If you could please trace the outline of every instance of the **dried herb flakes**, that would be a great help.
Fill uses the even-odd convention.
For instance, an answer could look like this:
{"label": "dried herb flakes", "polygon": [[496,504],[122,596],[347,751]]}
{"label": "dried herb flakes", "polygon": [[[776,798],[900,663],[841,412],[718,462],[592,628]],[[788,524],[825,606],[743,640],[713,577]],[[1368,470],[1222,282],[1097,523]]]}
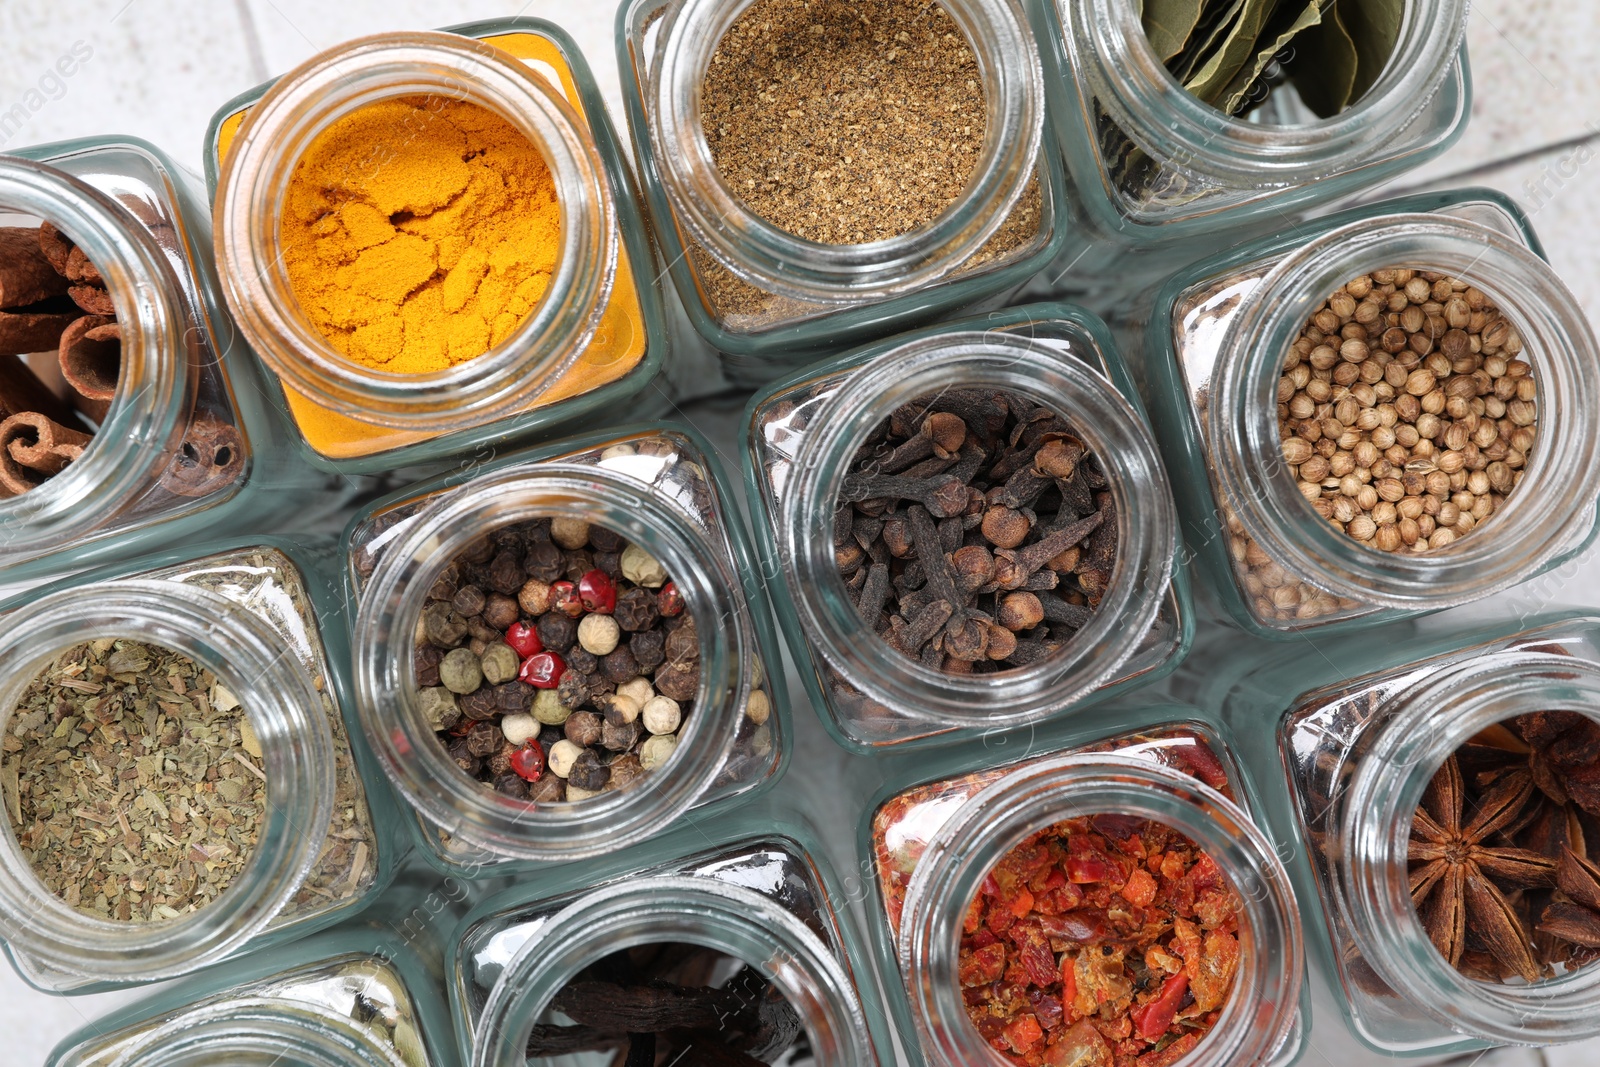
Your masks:
{"label": "dried herb flakes", "polygon": [[258,764],[247,752],[241,728],[245,718],[215,676],[181,653],[131,640],[105,638],[72,647],[56,659],[22,694],[0,745],[0,773],[8,819],[36,875],[67,904],[88,913],[127,923],[172,920],[203,906],[225,891],[247,862],[266,810],[266,787]]}

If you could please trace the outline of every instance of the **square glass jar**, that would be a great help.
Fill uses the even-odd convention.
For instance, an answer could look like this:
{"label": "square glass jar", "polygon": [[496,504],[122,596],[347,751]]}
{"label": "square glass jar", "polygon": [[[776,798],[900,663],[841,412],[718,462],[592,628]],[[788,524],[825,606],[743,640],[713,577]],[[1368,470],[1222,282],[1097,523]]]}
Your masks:
{"label": "square glass jar", "polygon": [[[778,780],[790,754],[790,722],[775,633],[741,519],[727,496],[727,483],[708,444],[687,427],[669,424],[618,429],[503,456],[388,496],[351,521],[343,542],[349,602],[356,606],[353,636],[358,698],[370,740],[395,787],[414,807],[408,822],[421,853],[446,873],[490,878],[630,849],[692,811],[696,817],[751,798]],[[646,550],[665,567],[689,617],[715,621],[698,630],[700,686],[671,757],[644,788],[610,791],[574,805],[512,799],[466,777],[438,742],[421,703],[413,665],[422,602],[441,573],[468,543],[508,525],[554,516],[591,522]]]}
{"label": "square glass jar", "polygon": [[[1593,361],[1594,338],[1572,295],[1542,260],[1542,249],[1527,219],[1511,201],[1493,191],[1468,189],[1398,198],[1303,223],[1273,237],[1254,241],[1184,270],[1163,284],[1144,314],[1143,344],[1129,362],[1151,409],[1174,484],[1187,544],[1226,615],[1247,632],[1270,639],[1354,630],[1457,604],[1560,567],[1591,543],[1596,529],[1596,506],[1580,489],[1590,459],[1585,426],[1587,376],[1577,368]],[[1463,537],[1443,552],[1389,554],[1357,543],[1318,518],[1284,470],[1269,390],[1277,384],[1292,332],[1327,294],[1361,270],[1340,263],[1382,261],[1391,256],[1448,270],[1459,254],[1469,283],[1492,276],[1519,299],[1498,301],[1526,339],[1552,444],[1543,435],[1530,467],[1545,473],[1510,499],[1538,512],[1514,521],[1505,507],[1490,526],[1500,534]],[[1270,317],[1278,324],[1270,338],[1255,329]]]}
{"label": "square glass jar", "polygon": [[123,333],[115,365],[99,367],[107,408],[97,419],[98,431],[80,459],[26,493],[0,502],[0,565],[11,588],[38,581],[44,576],[124,558],[203,531],[210,536],[277,527],[290,495],[303,507],[334,509],[347,493],[327,477],[290,461],[288,426],[261,397],[261,385],[223,304],[211,256],[209,215],[194,180],[157,148],[135,138],[108,136],[18,149],[0,168],[0,198],[11,213],[51,222],[83,250],[104,278]]}
{"label": "square glass jar", "polygon": [[[532,106],[508,103],[488,90],[500,63],[530,82],[550,123],[536,143],[551,165],[562,204],[574,204],[563,228],[593,239],[557,265],[592,284],[556,299],[556,283],[530,317],[542,332],[524,339],[527,322],[500,347],[416,388],[401,375],[372,374],[352,383],[353,364],[329,350],[313,359],[293,353],[327,345],[297,313],[260,319],[257,349],[274,353],[263,373],[276,404],[297,428],[303,459],[323,470],[356,474],[438,464],[510,442],[525,442],[572,429],[575,421],[627,403],[642,417],[656,404],[640,395],[661,370],[669,345],[649,237],[630,169],[593,75],[574,41],[560,28],[541,19],[511,18],[469,23],[431,34],[368,37],[292,72],[285,98],[272,97],[279,80],[257,87],[222,106],[212,118],[205,145],[206,183],[222,219],[230,179],[236,196],[269,197],[285,183],[297,159],[238,162],[229,156],[235,140],[265,97],[279,108],[306,108],[321,93],[307,69],[320,63],[324,75],[366,93],[436,92],[463,98],[485,95],[484,106],[533,112]],[[241,234],[233,240],[241,265],[257,255],[259,285],[240,289],[254,319],[266,308],[295,305],[281,271],[269,271],[272,234]],[[272,130],[250,129],[255,140],[288,135],[292,116],[271,118]],[[278,362],[297,376],[292,383],[271,370]],[[242,207],[229,216],[248,224],[251,214]]]}
{"label": "square glass jar", "polygon": [[1254,997],[1233,994],[1238,1003],[1217,1021],[1213,1035],[1177,1062],[1187,1064],[1246,1062],[1285,1066],[1301,1054],[1310,1012],[1298,916],[1286,874],[1269,839],[1253,823],[1261,803],[1251,779],[1235,757],[1228,730],[1195,709],[1174,705],[1131,705],[1092,710],[1071,734],[1059,733],[1000,764],[974,770],[970,756],[954,751],[887,764],[886,784],[875,793],[859,823],[858,847],[870,934],[897,1031],[919,1038],[907,1044],[911,1062],[932,1065],[993,1059],[960,1007],[940,995],[957,984],[953,963],[968,905],[996,861],[1039,830],[1063,819],[1103,813],[1152,819],[1180,829],[1210,854],[1248,901],[1252,933],[1241,923],[1241,962]]}
{"label": "square glass jar", "polygon": [[[1594,1036],[1599,977],[1588,967],[1548,981],[1502,985],[1470,979],[1456,972],[1432,946],[1408,899],[1406,850],[1412,813],[1443,758],[1489,724],[1529,711],[1571,708],[1593,717],[1592,688],[1600,657],[1600,621],[1590,616],[1530,617],[1496,627],[1414,634],[1401,625],[1325,643],[1317,662],[1261,656],[1228,687],[1224,717],[1241,736],[1250,733],[1247,760],[1264,774],[1278,761],[1288,791],[1282,805],[1269,798],[1267,809],[1280,834],[1301,842],[1306,861],[1290,864],[1311,935],[1314,963],[1333,989],[1347,1026],[1365,1045],[1388,1055],[1445,1054],[1510,1042],[1548,1044]],[[1262,723],[1279,715],[1275,754]]]}
{"label": "square glass jar", "polygon": [[[259,757],[233,757],[272,794],[251,857],[229,888],[187,916],[162,923],[114,922],[65,905],[33,872],[9,822],[0,860],[11,873],[5,895],[7,954],[25,980],[46,992],[87,993],[174,977],[221,960],[303,937],[361,912],[384,891],[407,847],[394,803],[351,711],[344,610],[332,544],[266,539],[184,548],[79,575],[8,602],[0,622],[9,657],[43,666],[89,633],[139,640],[174,650],[213,670],[222,685],[207,707],[229,697],[245,709]],[[85,763],[106,757],[93,731],[69,731],[67,749]],[[75,814],[77,833],[92,834],[118,820],[89,804]],[[141,783],[147,774],[130,753],[127,767],[105,769]],[[163,803],[148,786],[131,799],[154,811]],[[11,700],[34,675],[25,667],[11,683]],[[195,825],[174,809],[173,834]],[[175,701],[160,721],[184,713]],[[10,774],[3,785],[8,794],[20,787]],[[115,792],[99,803],[115,806]]]}
{"label": "square glass jar", "polygon": [[[725,372],[736,382],[754,387],[826,355],[942,317],[1002,305],[1059,253],[1068,235],[1069,211],[1065,198],[1066,176],[1046,123],[1038,156],[1027,160],[1032,183],[1017,207],[1008,209],[1009,224],[1022,225],[1029,214],[1037,216],[1036,235],[997,258],[981,250],[939,278],[886,295],[866,295],[845,303],[803,299],[734,273],[697,240],[676,212],[665,180],[669,162],[656,142],[658,109],[652,104],[666,49],[684,53],[683,70],[699,62],[699,49],[716,46],[720,33],[706,43],[686,32],[666,40],[663,29],[684,12],[685,0],[627,0],[619,5],[616,24],[616,49],[633,146],[656,235],[674,287],[694,328],[723,358]],[[1022,85],[1035,48],[1029,34],[1025,46],[1013,56],[987,37],[976,44],[984,59],[1006,57],[995,69],[987,90],[998,93],[1002,79]],[[729,242],[753,254],[763,246],[764,237],[730,233]],[[690,199],[719,183],[680,179]],[[976,200],[962,209],[981,214],[990,210]],[[812,245],[810,258],[817,259],[831,246]],[[966,16],[983,24],[989,12]]]}
{"label": "square glass jar", "polygon": [[[904,747],[955,743],[1025,729],[1162,677],[1184,658],[1194,632],[1186,570],[1174,563],[1183,553],[1171,532],[1160,534],[1169,490],[1155,460],[1140,461],[1149,434],[1140,402],[1104,323],[1081,309],[1061,304],[1036,304],[953,321],[880,342],[811,369],[755,397],[746,412],[744,447],[746,487],[761,535],[758,546],[808,691],[833,739],[856,752],[881,753]],[[1050,661],[1051,687],[1016,697],[1000,692],[940,694],[937,678],[916,673],[858,620],[832,560],[832,548],[805,574],[794,563],[806,553],[793,539],[807,531],[831,529],[835,495],[821,485],[798,490],[799,473],[843,477],[841,461],[855,454],[854,439],[829,440],[826,456],[815,454],[819,414],[882,419],[915,396],[904,395],[903,373],[915,373],[942,388],[1000,383],[1051,407],[1104,420],[1106,433],[1116,429],[1115,456],[1096,449],[1118,494],[1118,519],[1141,530],[1119,534],[1129,561],[1113,584],[1143,590],[1121,603],[1128,617],[1110,623],[1120,637],[1097,637],[1085,654],[1069,647]],[[876,651],[880,645],[886,661],[864,668],[839,650]],[[824,630],[808,621],[816,614],[836,620],[838,639],[822,644]],[[938,720],[929,716],[930,704],[945,695],[953,710]],[[981,676],[1007,686],[1029,671]],[[838,399],[845,388],[872,394]],[[1142,549],[1138,534],[1156,539]]]}
{"label": "square glass jar", "polygon": [[886,1020],[849,897],[809,824],[771,797],[753,806],[656,839],[634,852],[502,891],[479,904],[455,929],[448,959],[447,982],[463,1061],[496,1065],[554,1062],[526,1055],[529,1032],[552,998],[579,970],[622,948],[666,941],[712,948],[758,969],[792,1005],[800,1005],[815,1061],[849,1067],[871,1067],[894,1058]]}

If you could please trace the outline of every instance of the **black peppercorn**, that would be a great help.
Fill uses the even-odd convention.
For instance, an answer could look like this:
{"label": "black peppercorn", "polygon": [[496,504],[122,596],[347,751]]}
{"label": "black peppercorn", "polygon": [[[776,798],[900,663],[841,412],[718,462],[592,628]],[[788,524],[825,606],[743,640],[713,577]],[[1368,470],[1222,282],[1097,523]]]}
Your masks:
{"label": "black peppercorn", "polygon": [[668,662],[680,666],[698,661],[700,651],[697,630],[691,625],[677,627],[665,640],[665,654]]}
{"label": "black peppercorn", "polygon": [[565,657],[566,664],[569,672],[576,671],[585,674],[595,673],[599,666],[599,658],[585,649],[580,644],[573,647]]}
{"label": "black peppercorn", "polygon": [[499,750],[487,758],[485,766],[489,774],[497,778],[508,773],[512,773],[512,756],[519,750],[519,746],[513,744],[502,737],[502,744]]}
{"label": "black peppercorn", "polygon": [[605,676],[615,684],[620,685],[640,675],[640,668],[630,648],[620,647],[602,658],[602,669]]}
{"label": "black peppercorn", "polygon": [[446,601],[438,601],[428,604],[422,613],[422,618],[425,635],[430,642],[444,649],[457,647],[467,636],[467,627],[465,619]]}
{"label": "black peppercorn", "polygon": [[449,601],[454,595],[461,582],[460,567],[453,562],[445,568],[435,580],[428,592],[427,599],[435,601]]}
{"label": "black peppercorn", "polygon": [[539,742],[546,752],[558,742],[565,739],[563,728],[559,726],[547,725],[542,728],[538,737]]}
{"label": "black peppercorn", "polygon": [[610,768],[602,764],[594,752],[586,749],[575,760],[567,776],[569,785],[592,792],[602,790],[611,777]]}
{"label": "black peppercorn", "polygon": [[613,721],[613,716],[608,713],[602,727],[599,744],[604,748],[613,752],[626,752],[638,742],[643,731],[641,724],[637,719],[630,721],[623,721],[619,718]]}
{"label": "black peppercorn", "polygon": [[414,666],[418,686],[426,688],[440,685],[438,668],[445,652],[437,646],[430,643],[417,646],[414,655]]}
{"label": "black peppercorn", "polygon": [[564,576],[568,581],[577,582],[586,574],[596,567],[591,553],[583,550],[575,550],[564,553]]}
{"label": "black peppercorn", "polygon": [[565,797],[565,780],[554,774],[546,773],[536,782],[529,785],[527,799],[532,803],[557,803],[563,801]]}
{"label": "black peppercorn", "polygon": [[466,547],[463,551],[460,558],[461,562],[480,565],[488,562],[495,552],[495,545],[491,537],[485,536],[478,539]]}
{"label": "black peppercorn", "polygon": [[594,563],[596,568],[614,579],[622,578],[621,565],[621,552],[613,552],[597,551],[594,555]]}
{"label": "black peppercorn", "polygon": [[475,616],[481,613],[485,605],[486,598],[482,589],[474,585],[466,585],[459,588],[455,593],[451,601],[455,609],[464,616]]}
{"label": "black peppercorn", "polygon": [[511,596],[495,593],[487,597],[481,613],[483,623],[497,631],[496,639],[500,638],[506,630],[519,620],[521,613],[517,600]]}
{"label": "black peppercorn", "polygon": [[537,694],[536,687],[516,679],[508,682],[489,688],[494,698],[498,712],[503,715],[525,713],[531,709]]}
{"label": "black peppercorn", "polygon": [[631,635],[629,642],[629,648],[635,658],[639,672],[645,674],[652,672],[664,662],[666,635],[659,630],[648,630]]}
{"label": "black peppercorn", "polygon": [[525,582],[522,562],[514,551],[504,550],[496,554],[488,566],[487,573],[488,584],[493,591],[507,595],[515,594]]}
{"label": "black peppercorn", "polygon": [[503,714],[494,687],[480,687],[471,693],[458,697],[458,703],[463,717],[474,720],[487,720]]}
{"label": "black peppercorn", "polygon": [[528,783],[515,773],[504,773],[497,776],[494,781],[494,787],[497,792],[518,799],[526,799],[528,795]]}
{"label": "black peppercorn", "polygon": [[526,577],[549,583],[560,579],[564,571],[564,558],[562,550],[549,540],[541,540],[530,545],[524,559],[524,569]]}
{"label": "black peppercorn", "polygon": [[692,667],[686,671],[669,663],[658,669],[654,676],[654,686],[658,693],[683,703],[694,699],[698,691],[699,675],[698,668]]}
{"label": "black peppercorn", "polygon": [[623,536],[609,529],[596,525],[591,525],[589,533],[589,542],[592,548],[598,553],[614,553],[620,557],[620,553],[625,543]]}
{"label": "black peppercorn", "polygon": [[481,767],[481,761],[469,751],[467,738],[458,738],[450,744],[449,754],[459,768],[469,776],[476,777]]}
{"label": "black peppercorn", "polygon": [[577,627],[576,621],[558,612],[552,611],[541,617],[537,624],[537,631],[545,649],[565,654],[575,644]]}
{"label": "black peppercorn", "polygon": [[620,594],[613,614],[620,628],[630,632],[645,631],[655,624],[659,616],[656,596],[652,591],[641,587],[633,587]]}
{"label": "black peppercorn", "polygon": [[557,697],[563,707],[574,710],[584,705],[590,698],[590,677],[570,667],[562,677],[557,689]]}
{"label": "black peppercorn", "polygon": [[496,722],[481,721],[474,724],[466,738],[468,753],[474,757],[483,758],[491,756],[502,748],[505,742],[505,738]]}

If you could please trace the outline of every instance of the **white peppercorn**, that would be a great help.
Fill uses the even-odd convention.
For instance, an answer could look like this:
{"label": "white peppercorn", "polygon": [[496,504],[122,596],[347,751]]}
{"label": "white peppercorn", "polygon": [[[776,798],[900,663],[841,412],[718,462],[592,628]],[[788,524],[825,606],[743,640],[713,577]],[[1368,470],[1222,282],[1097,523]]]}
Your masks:
{"label": "white peppercorn", "polygon": [[755,689],[751,694],[745,709],[746,717],[758,725],[765,724],[769,719],[771,711],[771,704],[770,699],[763,689]]}
{"label": "white peppercorn", "polygon": [[584,616],[578,626],[577,635],[579,643],[585,650],[596,656],[604,656],[614,651],[619,643],[621,630],[617,622],[612,616],[594,613]]}
{"label": "white peppercorn", "polygon": [[551,746],[547,755],[547,766],[550,771],[565,780],[579,756],[586,750],[572,741],[563,739]]}
{"label": "white peppercorn", "polygon": [[500,729],[509,743],[520,746],[539,735],[543,725],[530,714],[514,714],[504,716],[500,721]]}
{"label": "white peppercorn", "polygon": [[635,545],[630,544],[622,551],[621,566],[624,578],[639,586],[658,590],[668,579],[667,571],[661,563],[644,550]]}
{"label": "white peppercorn", "polygon": [[643,725],[648,732],[654,735],[672,734],[677,730],[682,720],[681,712],[678,702],[668,697],[658,695],[645,704],[641,711]]}

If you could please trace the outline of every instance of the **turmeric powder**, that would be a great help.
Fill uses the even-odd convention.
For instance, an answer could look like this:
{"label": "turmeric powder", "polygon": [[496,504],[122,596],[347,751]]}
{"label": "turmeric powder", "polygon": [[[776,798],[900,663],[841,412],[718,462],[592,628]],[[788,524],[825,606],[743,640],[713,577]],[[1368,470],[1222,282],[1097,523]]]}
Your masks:
{"label": "turmeric powder", "polygon": [[509,337],[539,302],[548,285],[560,248],[559,204],[549,167],[530,140],[498,114],[476,104],[433,97],[403,97],[367,105],[334,123],[314,139],[291,178],[280,231],[284,260],[293,290],[305,314],[336,350],[358,364],[398,374],[434,373],[477,357]]}

